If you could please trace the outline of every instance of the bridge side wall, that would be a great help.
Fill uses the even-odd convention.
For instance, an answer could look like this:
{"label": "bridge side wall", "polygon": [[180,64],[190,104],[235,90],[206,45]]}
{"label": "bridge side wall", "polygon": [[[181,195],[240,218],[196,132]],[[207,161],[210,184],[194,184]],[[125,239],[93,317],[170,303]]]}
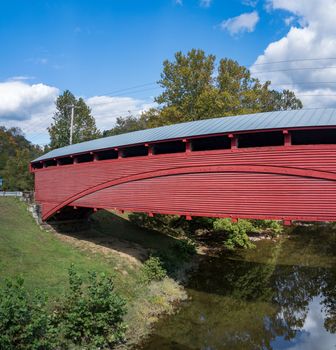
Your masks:
{"label": "bridge side wall", "polygon": [[[181,153],[118,159],[51,167],[35,171],[36,200],[42,205],[43,218],[46,219],[65,205],[88,206],[98,208],[110,208],[188,215],[200,215],[282,219],[295,220],[336,220],[336,145],[310,145],[308,146],[281,146]],[[261,168],[271,166],[280,170],[270,172]],[[193,169],[200,169],[198,173],[193,173]],[[187,169],[184,173],[178,169]],[[220,168],[216,173],[215,166]],[[211,166],[211,172],[206,171]]]}

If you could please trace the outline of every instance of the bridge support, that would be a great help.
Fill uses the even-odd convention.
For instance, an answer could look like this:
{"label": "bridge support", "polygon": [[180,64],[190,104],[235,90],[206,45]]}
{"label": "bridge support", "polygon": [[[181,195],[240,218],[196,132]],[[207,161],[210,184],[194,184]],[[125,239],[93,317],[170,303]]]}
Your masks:
{"label": "bridge support", "polygon": [[228,136],[231,140],[231,149],[236,149],[238,148],[238,144],[236,135],[232,134],[229,134]]}
{"label": "bridge support", "polygon": [[291,135],[289,131],[287,130],[283,130],[284,138],[284,145],[287,146],[291,146],[292,142],[291,139]]}

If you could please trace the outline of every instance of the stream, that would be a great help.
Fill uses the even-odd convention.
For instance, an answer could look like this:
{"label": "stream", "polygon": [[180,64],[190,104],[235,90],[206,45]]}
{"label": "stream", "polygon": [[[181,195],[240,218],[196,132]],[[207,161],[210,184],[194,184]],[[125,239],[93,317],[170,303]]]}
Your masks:
{"label": "stream", "polygon": [[289,237],[276,240],[265,240],[257,242],[255,249],[226,252],[219,256],[203,259],[198,270],[191,278],[186,288],[191,299],[181,305],[178,313],[164,318],[157,324],[151,336],[142,347],[143,350],[253,350],[257,349],[326,350],[336,350],[336,233],[328,226],[323,224],[311,226],[297,226]]}

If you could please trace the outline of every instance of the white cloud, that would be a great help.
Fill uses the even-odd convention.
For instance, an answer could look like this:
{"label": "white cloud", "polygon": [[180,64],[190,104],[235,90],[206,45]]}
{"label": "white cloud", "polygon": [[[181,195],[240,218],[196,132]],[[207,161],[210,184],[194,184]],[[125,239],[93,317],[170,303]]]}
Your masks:
{"label": "white cloud", "polygon": [[203,7],[207,8],[210,7],[212,0],[200,0],[200,6]]}
{"label": "white cloud", "polygon": [[[20,127],[23,131],[28,139],[34,143],[45,144],[49,142],[49,136],[46,128],[51,124],[53,115],[55,111],[55,100],[61,91],[57,88],[40,83],[38,84],[29,84],[23,80],[27,77],[14,77],[0,83],[0,125],[7,127]],[[125,116],[131,114],[137,116],[142,112],[154,106],[154,104],[145,100],[128,97],[94,96],[86,99],[86,103],[91,107],[93,116],[95,117],[98,128],[103,130],[112,128],[118,116]]]}
{"label": "white cloud", "polygon": [[258,5],[258,0],[243,0],[242,3],[243,5],[252,7],[256,7],[257,3]]}
{"label": "white cloud", "polygon": [[253,32],[255,28],[255,27],[259,20],[259,16],[257,11],[254,11],[250,13],[245,13],[235,17],[225,20],[220,24],[220,28],[223,30],[227,30],[231,35],[234,35],[245,32]]}
{"label": "white cloud", "polygon": [[154,106],[154,104],[140,99],[136,99],[131,97],[124,97],[102,96],[94,96],[85,100],[92,110],[92,115],[95,117],[98,128],[103,130],[112,128],[115,123],[117,117],[122,116],[126,116],[130,114],[137,116],[142,112]]}
{"label": "white cloud", "polygon": [[295,20],[296,17],[294,16],[288,16],[290,17],[286,17],[284,20],[285,24],[288,26],[292,24]]}
{"label": "white cloud", "polygon": [[29,84],[24,81],[27,77],[14,77],[6,81],[0,83],[0,124],[9,127],[15,126],[21,128],[31,140],[37,135],[41,134],[42,138],[41,137],[35,142],[44,143],[48,142],[48,137],[42,136],[46,134],[46,127],[50,124],[52,115],[55,109],[54,102],[59,92],[58,88],[46,85],[41,83],[37,84]]}
{"label": "white cloud", "polygon": [[[287,34],[279,40],[269,44],[263,54],[259,56],[251,70],[257,76],[263,80],[271,80],[275,88],[288,88],[294,91],[303,102],[305,107],[336,107],[336,96],[320,96],[324,95],[336,95],[336,84],[324,84],[328,82],[336,82],[336,69],[331,68],[323,69],[332,66],[336,66],[336,60],[325,59],[321,61],[317,59],[336,57],[336,0],[322,0],[317,4],[316,0],[268,0],[268,8],[273,11],[278,10],[286,11],[286,18],[298,19],[298,25],[294,25],[292,19],[287,21],[291,26]],[[289,61],[271,64],[270,62]],[[272,71],[268,73],[259,73],[262,71]]]}
{"label": "white cloud", "polygon": [[59,91],[57,88],[40,83],[31,85],[19,80],[13,80],[0,83],[0,116],[1,120],[25,120],[30,119],[32,115],[35,115],[45,111],[54,101]]}

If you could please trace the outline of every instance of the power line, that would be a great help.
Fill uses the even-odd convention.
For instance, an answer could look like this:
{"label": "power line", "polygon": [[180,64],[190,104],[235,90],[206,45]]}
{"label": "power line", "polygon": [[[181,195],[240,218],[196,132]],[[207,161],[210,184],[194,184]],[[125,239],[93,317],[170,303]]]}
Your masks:
{"label": "power line", "polygon": [[[332,82],[331,81],[327,82],[297,82],[285,83],[287,82],[280,83],[276,83],[276,84],[271,82],[271,85],[275,86],[280,85],[278,86],[287,85],[301,85],[318,84],[336,84],[336,81]],[[268,81],[265,81],[260,83],[264,83],[263,84],[267,82]]]}
{"label": "power line", "polygon": [[126,91],[138,88],[147,86],[156,84],[156,82],[151,82],[149,83],[148,83],[137,85],[131,87],[120,89],[104,94],[102,95],[110,95]]}
{"label": "power line", "polygon": [[288,60],[276,61],[271,61],[269,62],[252,64],[251,67],[256,66],[267,65],[271,64],[286,63],[296,62],[307,61],[311,61],[328,60],[336,60],[336,57],[329,57],[325,58],[301,58]]}
{"label": "power line", "polygon": [[253,74],[260,74],[276,72],[288,71],[305,70],[316,70],[331,69],[335,69],[336,67],[336,66],[330,66],[326,67],[309,67],[295,68],[279,69],[275,70],[261,71],[256,71],[250,72]]}

